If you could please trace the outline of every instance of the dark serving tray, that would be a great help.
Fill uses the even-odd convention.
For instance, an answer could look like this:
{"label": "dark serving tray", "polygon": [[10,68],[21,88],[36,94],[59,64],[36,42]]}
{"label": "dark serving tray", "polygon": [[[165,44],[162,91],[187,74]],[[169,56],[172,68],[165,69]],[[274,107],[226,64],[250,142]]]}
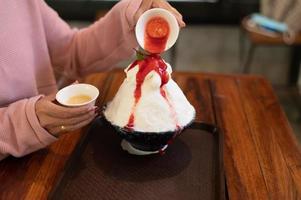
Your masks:
{"label": "dark serving tray", "polygon": [[145,156],[139,156],[131,155],[121,149],[120,144],[121,140],[111,127],[104,123],[101,119],[97,119],[90,128],[84,145],[78,156],[71,160],[67,167],[66,172],[51,197],[53,199],[115,199],[141,200],[162,199],[166,200],[187,199],[191,200],[196,199],[206,200],[217,199],[225,199],[225,183],[224,179],[222,147],[223,139],[217,128],[211,125],[202,123],[194,123],[179,135],[171,145],[167,148],[166,152],[163,156],[158,154]]}

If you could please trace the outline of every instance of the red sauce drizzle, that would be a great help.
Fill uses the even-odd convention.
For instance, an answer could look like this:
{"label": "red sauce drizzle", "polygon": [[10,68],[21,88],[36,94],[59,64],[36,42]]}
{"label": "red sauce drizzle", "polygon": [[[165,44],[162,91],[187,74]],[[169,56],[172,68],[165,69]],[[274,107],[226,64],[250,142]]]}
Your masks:
{"label": "red sauce drizzle", "polygon": [[167,97],[166,91],[165,91],[163,87],[161,87],[160,90],[161,95],[164,97],[170,109],[172,117],[173,117],[174,122],[176,125],[176,130],[179,130],[180,128],[179,124],[178,126],[178,121],[177,121],[175,109],[174,110],[173,106]]}
{"label": "red sauce drizzle", "polygon": [[146,29],[144,37],[144,49],[151,53],[160,53],[164,51],[166,46],[167,40],[169,36],[170,30],[168,22],[163,18],[161,17],[153,17],[148,21],[146,25]]}
{"label": "red sauce drizzle", "polygon": [[[133,131],[134,123],[134,118],[135,120],[133,110],[128,121],[127,126],[126,124],[126,129],[129,131]],[[136,103],[135,104],[136,106]]]}
{"label": "red sauce drizzle", "polygon": [[162,157],[165,153],[165,151],[161,149],[160,148],[159,153]]}
{"label": "red sauce drizzle", "polygon": [[155,54],[151,54],[153,55],[148,56],[143,60],[137,60],[131,64],[131,65],[128,70],[128,71],[135,67],[137,64],[139,68],[139,69],[136,75],[136,87],[134,92],[134,96],[135,100],[133,108],[127,124],[125,128],[130,131],[133,131],[134,126],[135,116],[134,115],[137,104],[140,100],[142,91],[141,92],[143,81],[144,83],[145,78],[151,71],[155,71],[160,77],[161,79],[160,92],[163,98],[165,99],[169,106],[171,111],[172,116],[176,125],[176,130],[177,130],[181,129],[177,122],[176,113],[171,103],[168,98],[163,86],[167,83],[169,79],[169,75],[167,72],[167,66],[160,56],[161,55]]}

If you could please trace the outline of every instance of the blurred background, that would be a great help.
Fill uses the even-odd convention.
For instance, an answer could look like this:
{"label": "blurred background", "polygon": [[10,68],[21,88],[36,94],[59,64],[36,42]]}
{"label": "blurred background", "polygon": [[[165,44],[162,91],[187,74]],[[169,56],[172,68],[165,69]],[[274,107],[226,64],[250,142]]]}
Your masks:
{"label": "blurred background", "polygon": [[[168,2],[181,12],[188,27],[181,30],[178,40],[175,46],[163,56],[173,66],[174,70],[185,71],[195,71],[225,73],[246,73],[262,75],[271,82],[293,128],[299,141],[301,142],[301,90],[299,89],[301,82],[300,78],[301,42],[301,36],[299,37],[299,22],[301,18],[301,4],[300,0],[198,0],[171,0]],[[60,16],[68,22],[70,26],[80,28],[88,26],[100,17],[104,16],[112,6],[118,2],[118,0],[46,0],[47,3],[58,12]],[[253,23],[250,19],[253,13],[260,13],[267,17],[280,23],[288,24],[294,34],[288,41],[284,36],[286,34],[277,29],[279,24],[267,24],[270,26],[259,26]],[[118,64],[118,66],[123,68],[127,66],[130,60]]]}

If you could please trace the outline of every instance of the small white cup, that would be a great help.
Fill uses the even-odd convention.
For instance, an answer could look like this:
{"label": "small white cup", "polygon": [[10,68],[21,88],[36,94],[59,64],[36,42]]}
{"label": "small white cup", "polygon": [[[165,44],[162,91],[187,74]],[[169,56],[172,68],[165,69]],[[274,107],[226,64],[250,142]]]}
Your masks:
{"label": "small white cup", "polygon": [[[94,106],[96,100],[99,95],[99,91],[95,86],[88,84],[72,84],[61,89],[56,95],[56,100],[61,104],[65,106],[71,107],[75,107],[87,105],[90,104],[88,105]],[[72,104],[68,103],[68,100],[72,97],[79,95],[85,95],[90,97],[92,99],[83,103],[76,104]]]}
{"label": "small white cup", "polygon": [[161,17],[165,19],[168,22],[170,30],[169,36],[166,44],[165,51],[172,47],[175,43],[178,37],[179,33],[179,26],[175,16],[168,11],[164,9],[160,8],[154,8],[145,12],[139,17],[135,30],[136,38],[140,47],[147,51],[144,46],[145,28],[146,25],[149,20],[154,17]]}

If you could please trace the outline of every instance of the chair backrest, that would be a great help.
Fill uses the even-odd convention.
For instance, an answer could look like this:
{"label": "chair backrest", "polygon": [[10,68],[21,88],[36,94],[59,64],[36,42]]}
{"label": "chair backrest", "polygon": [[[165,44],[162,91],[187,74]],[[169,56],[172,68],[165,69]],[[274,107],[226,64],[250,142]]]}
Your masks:
{"label": "chair backrest", "polygon": [[301,31],[301,25],[300,21],[301,17],[301,0],[261,0],[260,7],[261,5],[261,13],[266,16],[276,20],[278,21],[285,22],[288,26],[290,30],[290,31],[297,32]]}

